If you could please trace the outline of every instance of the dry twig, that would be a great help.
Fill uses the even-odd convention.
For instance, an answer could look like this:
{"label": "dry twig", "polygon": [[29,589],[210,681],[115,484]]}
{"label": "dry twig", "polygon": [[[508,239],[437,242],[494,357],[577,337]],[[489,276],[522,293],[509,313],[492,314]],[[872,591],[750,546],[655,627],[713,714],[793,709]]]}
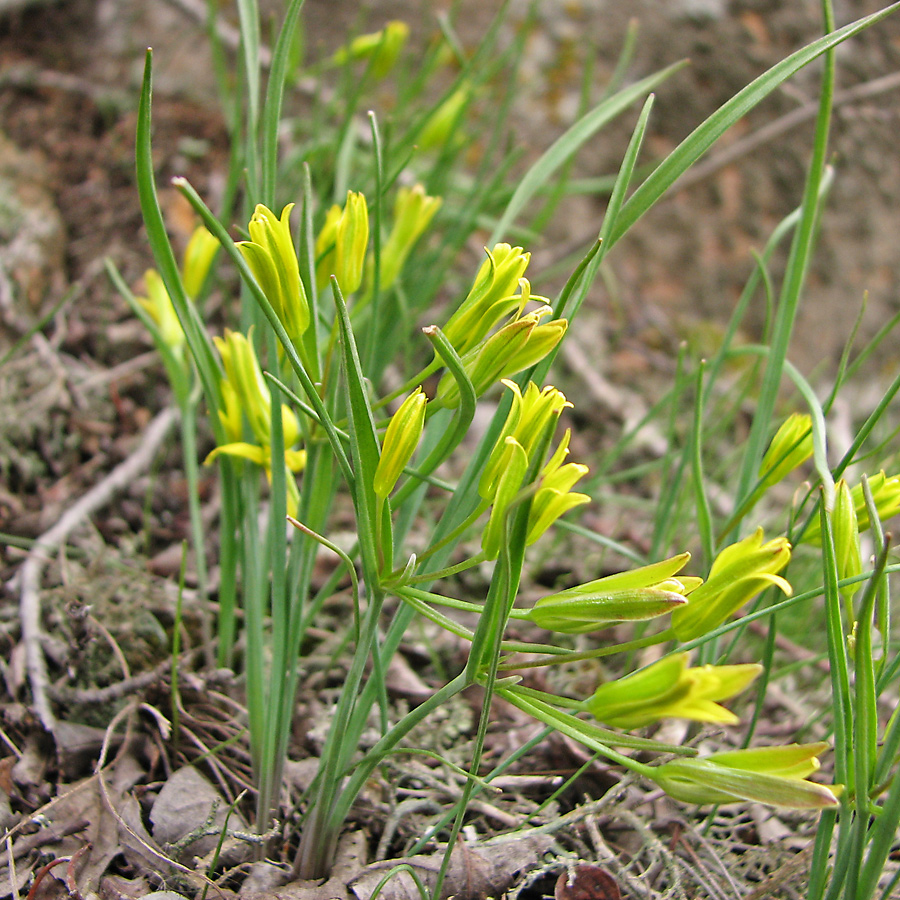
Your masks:
{"label": "dry twig", "polygon": [[20,616],[27,671],[35,709],[44,727],[51,733],[56,726],[49,699],[49,681],[41,641],[42,635],[40,585],[44,567],[50,556],[64,544],[72,530],[105,505],[149,466],[173,424],[177,414],[173,408],[166,408],[151,421],[138,447],[100,482],[66,511],[56,524],[36,540],[18,573],[20,593]]}

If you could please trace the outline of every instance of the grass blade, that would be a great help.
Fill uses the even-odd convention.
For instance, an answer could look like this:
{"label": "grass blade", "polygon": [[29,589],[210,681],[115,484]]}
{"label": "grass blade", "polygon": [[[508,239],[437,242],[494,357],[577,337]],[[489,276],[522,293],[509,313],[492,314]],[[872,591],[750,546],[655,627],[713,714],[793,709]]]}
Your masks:
{"label": "grass blade", "polygon": [[550,177],[579,147],[601,128],[685,65],[680,61],[624,89],[601,103],[577,122],[552,144],[524,176],[509,202],[505,211],[487,243],[492,246],[504,237],[518,215]]}

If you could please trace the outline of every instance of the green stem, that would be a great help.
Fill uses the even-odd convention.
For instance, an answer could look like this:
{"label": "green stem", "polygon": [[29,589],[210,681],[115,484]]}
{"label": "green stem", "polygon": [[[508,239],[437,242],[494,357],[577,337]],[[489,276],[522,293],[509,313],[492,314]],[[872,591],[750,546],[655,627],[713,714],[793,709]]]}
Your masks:
{"label": "green stem", "polygon": [[557,655],[550,655],[534,660],[523,662],[509,662],[501,663],[500,669],[505,671],[539,667],[600,658],[624,652],[629,652],[673,640],[675,636],[671,629],[658,634],[646,636],[632,641],[587,651],[571,652],[561,652]]}
{"label": "green stem", "polygon": [[201,633],[207,665],[212,667],[215,663],[210,616],[206,605],[208,598],[208,575],[205,550],[205,537],[200,500],[198,459],[197,454],[197,419],[196,415],[198,398],[195,392],[180,406],[183,462],[188,491],[188,500],[191,536],[194,551],[198,594],[201,601],[199,613]]}

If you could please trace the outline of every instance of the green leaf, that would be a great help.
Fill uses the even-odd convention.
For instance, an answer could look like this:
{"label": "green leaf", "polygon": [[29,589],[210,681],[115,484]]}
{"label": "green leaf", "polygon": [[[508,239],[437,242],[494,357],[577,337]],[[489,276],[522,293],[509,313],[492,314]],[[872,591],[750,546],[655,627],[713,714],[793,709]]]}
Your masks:
{"label": "green leaf", "polygon": [[222,406],[219,384],[222,373],[211,343],[194,304],[188,299],[181,280],[180,270],[167,234],[156,190],[151,144],[152,52],[148,50],[146,55],[136,134],[136,172],[139,200],[152,252],[161,276],[184,331],[187,343],[197,365],[210,413],[210,419],[218,443],[226,443],[219,421],[218,411]]}
{"label": "green leaf", "polygon": [[375,475],[380,457],[380,449],[374,419],[366,390],[364,378],[346,304],[336,278],[332,278],[331,284],[337,309],[337,323],[339,328],[349,419],[349,431],[351,438],[351,454],[356,477],[352,488],[359,532],[358,538],[363,557],[367,580],[377,578],[377,544]]}
{"label": "green leaf", "polygon": [[293,41],[304,0],[291,0],[283,21],[272,57],[262,118],[262,183],[261,190],[263,203],[274,210],[275,203],[275,185],[277,174],[278,135],[285,81]]}

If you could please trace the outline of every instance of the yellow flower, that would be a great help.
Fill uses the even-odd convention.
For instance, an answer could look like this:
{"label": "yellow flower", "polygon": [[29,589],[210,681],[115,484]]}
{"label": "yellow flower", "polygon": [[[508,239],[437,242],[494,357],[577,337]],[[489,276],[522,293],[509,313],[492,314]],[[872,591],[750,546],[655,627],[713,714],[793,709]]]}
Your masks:
{"label": "yellow flower", "polygon": [[[441,198],[428,196],[422,186],[417,184],[413,188],[401,187],[398,191],[394,207],[394,223],[391,231],[381,250],[379,289],[386,290],[396,281],[413,247],[426,229],[442,204]],[[369,280],[370,285],[373,280],[373,275]]]}
{"label": "yellow flower", "polygon": [[365,198],[362,193],[348,191],[347,200],[343,209],[335,205],[328,212],[325,222],[316,242],[316,280],[319,291],[326,286],[331,276],[335,275],[344,297],[357,291],[362,281],[369,235],[368,212]]}
{"label": "yellow flower", "polygon": [[[878,474],[868,479],[869,486],[877,510],[878,518],[883,521],[892,517],[900,510],[900,475],[887,476],[882,469]],[[859,531],[864,531],[871,526],[861,482],[851,489],[851,499],[857,516]],[[818,516],[815,516],[801,539],[806,542],[816,544],[821,543],[821,532]]]}
{"label": "yellow flower", "polygon": [[416,138],[416,144],[420,150],[428,150],[442,147],[454,137],[458,141],[461,137],[458,127],[465,109],[471,97],[472,89],[469,85],[463,85],[447,98],[441,105],[436,108]]}
{"label": "yellow flower", "polygon": [[343,293],[347,296],[357,291],[362,281],[369,236],[368,213],[365,197],[362,193],[349,191],[343,213],[337,225],[335,252],[335,275]]}
{"label": "yellow flower", "polygon": [[[243,429],[236,424],[241,413],[246,417],[258,445],[267,449],[271,443],[271,395],[264,379],[251,341],[243,334],[226,329],[225,338],[213,337],[214,342],[220,353],[225,371],[225,378],[221,386],[226,409],[220,411],[220,418],[230,437],[239,438]],[[300,427],[295,415],[286,404],[282,404],[282,420],[285,448],[292,448],[300,438]]]}
{"label": "yellow flower", "polygon": [[504,451],[506,437],[514,437],[524,448],[528,457],[549,428],[553,429],[563,409],[573,407],[562,392],[551,386],[540,389],[533,382],[529,382],[523,395],[515,382],[503,379],[502,383],[513,392],[512,404],[505,423],[479,481],[479,494],[484,499],[491,499],[494,495],[501,470],[501,461]]}
{"label": "yellow flower", "polygon": [[385,77],[394,66],[409,36],[409,26],[403,21],[395,20],[390,22],[382,29],[373,33],[361,35],[351,40],[347,46],[337,51],[332,57],[332,62],[336,65],[342,65],[350,61],[371,60],[371,72],[374,77],[380,79]]}
{"label": "yellow flower", "polygon": [[[564,318],[541,324],[541,320],[553,312],[550,306],[542,306],[537,310],[510,321],[487,339],[462,357],[462,362],[474,388],[476,396],[480,396],[494,383],[524,370],[542,359],[559,343],[566,331],[568,323]],[[455,407],[459,401],[459,389],[450,372],[446,373],[439,384],[435,402],[442,406]]]}
{"label": "yellow flower", "polygon": [[500,320],[517,308],[524,308],[523,298],[516,293],[530,260],[530,253],[525,253],[521,247],[513,247],[505,243],[499,243],[490,250],[485,249],[488,258],[482,263],[467,297],[450,318],[443,329],[444,334],[461,356],[480,343]]}
{"label": "yellow flower", "polygon": [[672,627],[679,640],[688,641],[706,634],[727,620],[733,613],[766,587],[774,584],[789,596],[792,592],[790,584],[778,574],[790,561],[791,547],[786,538],[776,538],[763,544],[763,531],[760,527],[754,534],[722,550],[713,563],[708,579],[691,594],[688,604],[674,611],[672,617]]}
{"label": "yellow flower", "polygon": [[[502,436],[502,449],[499,456],[495,456],[500,443],[495,448],[491,458],[496,474],[491,478],[489,487],[493,494],[486,496],[482,493],[483,499],[492,501],[491,515],[482,537],[482,548],[487,559],[496,559],[503,541],[507,514],[511,505],[522,487],[534,446],[541,445],[539,433],[534,435],[528,447],[511,435]],[[541,471],[529,513],[526,544],[534,543],[558,518],[574,507],[589,502],[589,495],[571,492],[571,488],[589,470],[586,466],[574,463],[561,465],[568,452],[568,430],[555,453]],[[556,417],[545,419],[543,428],[552,430],[556,423]]]}
{"label": "yellow flower", "polygon": [[137,301],[145,309],[159,329],[160,335],[167,346],[177,353],[181,353],[185,344],[185,336],[172,301],[158,272],[151,269],[145,272],[144,279],[147,293],[147,297],[136,297]]}
{"label": "yellow flower", "polygon": [[219,241],[202,225],[195,229],[186,247],[182,263],[182,279],[186,293],[192,300],[197,298],[210,269],[214,258],[220,246]]}
{"label": "yellow flower", "polygon": [[556,451],[542,471],[540,485],[535,495],[530,509],[526,544],[530,545],[540,538],[555,521],[571,509],[589,502],[591,497],[582,493],[572,492],[572,486],[590,471],[586,465],[575,463],[562,464],[569,451],[570,430],[566,430],[565,434]]}
{"label": "yellow flower", "polygon": [[237,245],[292,342],[296,345],[310,324],[310,313],[308,299],[300,277],[299,266],[290,230],[289,216],[294,204],[285,206],[279,219],[264,205],[258,203],[249,224],[250,241],[239,242]]}
{"label": "yellow flower", "polygon": [[755,664],[688,668],[689,653],[672,654],[640,672],[600,685],[586,705],[594,717],[608,725],[625,729],[637,728],[665,718],[683,718],[695,721],[734,724],[739,721],[734,714],[716,702],[730,698],[745,689],[762,671],[762,666]]}

